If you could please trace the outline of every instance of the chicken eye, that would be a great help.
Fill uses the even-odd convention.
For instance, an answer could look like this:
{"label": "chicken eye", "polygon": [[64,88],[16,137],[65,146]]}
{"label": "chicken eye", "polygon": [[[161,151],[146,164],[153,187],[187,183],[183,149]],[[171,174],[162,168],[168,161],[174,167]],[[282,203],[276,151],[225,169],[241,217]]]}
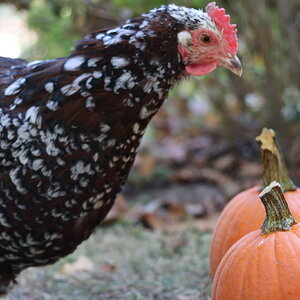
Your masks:
{"label": "chicken eye", "polygon": [[211,41],[211,36],[207,34],[203,34],[201,37],[201,41],[206,44],[210,43]]}

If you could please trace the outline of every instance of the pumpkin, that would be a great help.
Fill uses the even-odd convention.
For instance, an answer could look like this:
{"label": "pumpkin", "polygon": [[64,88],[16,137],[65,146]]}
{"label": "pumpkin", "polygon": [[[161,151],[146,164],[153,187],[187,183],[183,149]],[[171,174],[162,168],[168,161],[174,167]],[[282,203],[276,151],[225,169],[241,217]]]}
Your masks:
{"label": "pumpkin", "polygon": [[[226,206],[220,216],[214,230],[212,237],[210,255],[210,263],[211,275],[213,279],[219,263],[230,247],[243,236],[252,231],[260,228],[265,216],[265,212],[262,204],[259,198],[259,186],[255,186],[235,196]],[[275,134],[273,130],[264,128],[262,132],[257,138],[260,144],[263,167],[263,176],[264,186],[266,186],[275,180],[279,181],[285,192],[285,196],[289,206],[296,219],[300,219],[300,190],[297,189],[289,177],[281,152],[275,138]]]}
{"label": "pumpkin", "polygon": [[283,193],[278,182],[274,182],[263,190],[260,196],[266,211],[266,217],[261,230],[257,230],[248,234],[242,238],[231,247],[223,258],[217,269],[214,280],[212,290],[212,300],[225,300],[248,299],[263,300],[270,299],[275,300],[300,299],[300,286],[299,282],[300,274],[300,262],[299,258],[300,248],[300,224],[295,221],[284,198]]}

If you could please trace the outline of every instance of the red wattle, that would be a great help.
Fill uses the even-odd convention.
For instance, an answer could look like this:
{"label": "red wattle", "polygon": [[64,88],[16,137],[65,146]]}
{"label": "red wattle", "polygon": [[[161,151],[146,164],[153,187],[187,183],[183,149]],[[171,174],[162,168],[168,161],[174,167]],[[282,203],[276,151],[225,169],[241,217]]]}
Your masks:
{"label": "red wattle", "polygon": [[186,72],[192,75],[199,76],[207,74],[213,71],[217,66],[215,63],[210,63],[212,64],[195,64],[187,65],[185,68]]}

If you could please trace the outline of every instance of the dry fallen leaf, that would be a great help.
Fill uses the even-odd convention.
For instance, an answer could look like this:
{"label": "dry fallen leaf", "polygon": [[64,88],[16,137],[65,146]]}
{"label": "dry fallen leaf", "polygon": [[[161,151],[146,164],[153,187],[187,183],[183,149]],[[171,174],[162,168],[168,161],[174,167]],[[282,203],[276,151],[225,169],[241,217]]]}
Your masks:
{"label": "dry fallen leaf", "polygon": [[190,227],[194,228],[202,232],[212,231],[217,221],[219,214],[216,213],[200,219],[183,221],[179,222],[180,221],[175,221],[171,218],[166,215],[164,215],[157,213],[145,213],[141,218],[141,222],[147,227],[159,231],[169,233],[183,232]]}
{"label": "dry fallen leaf", "polygon": [[213,167],[218,170],[221,171],[231,171],[236,167],[239,165],[239,161],[233,153],[229,153],[229,154],[222,156],[221,156],[214,161],[213,163]]}
{"label": "dry fallen leaf", "polygon": [[196,203],[186,203],[185,206],[186,213],[191,216],[198,218],[203,217],[207,214],[207,210],[204,205],[200,202]]}
{"label": "dry fallen leaf", "polygon": [[190,168],[183,168],[173,174],[172,181],[176,182],[176,183],[180,182],[179,183],[191,182],[195,181],[195,172]]}
{"label": "dry fallen leaf", "polygon": [[116,265],[108,263],[105,263],[101,265],[97,268],[97,273],[101,273],[101,274],[105,273],[109,273],[113,272],[117,269]]}
{"label": "dry fallen leaf", "polygon": [[80,256],[77,260],[72,263],[68,263],[64,264],[61,271],[66,275],[73,275],[77,273],[78,272],[90,272],[94,271],[94,265],[92,261],[88,258],[84,256]]}
{"label": "dry fallen leaf", "polygon": [[139,166],[139,171],[141,175],[145,177],[149,177],[154,171],[154,170],[157,165],[157,158],[154,156],[150,154],[146,155],[144,153],[141,158],[142,161]]}
{"label": "dry fallen leaf", "polygon": [[119,194],[116,199],[115,202],[115,203],[112,208],[109,212],[103,223],[108,223],[117,221],[123,219],[127,211],[128,213],[129,208],[125,198],[122,194]]}
{"label": "dry fallen leaf", "polygon": [[231,181],[231,178],[225,174],[217,170],[215,170],[211,168],[203,168],[199,169],[195,168],[184,168],[180,170],[176,172],[175,171],[172,178],[174,182],[209,182],[217,184],[222,184]]}
{"label": "dry fallen leaf", "polygon": [[186,207],[185,208],[186,203],[181,202],[180,204],[177,199],[166,199],[162,204],[161,206],[169,215],[175,219],[180,219],[187,216],[188,215]]}
{"label": "dry fallen leaf", "polygon": [[152,213],[146,213],[141,216],[141,221],[145,227],[156,230],[162,230],[168,226],[168,224],[165,219],[158,215],[160,214],[154,212]]}
{"label": "dry fallen leaf", "polygon": [[252,162],[243,161],[241,164],[240,169],[238,173],[238,176],[249,177],[254,177],[261,178],[262,168],[260,164]]}

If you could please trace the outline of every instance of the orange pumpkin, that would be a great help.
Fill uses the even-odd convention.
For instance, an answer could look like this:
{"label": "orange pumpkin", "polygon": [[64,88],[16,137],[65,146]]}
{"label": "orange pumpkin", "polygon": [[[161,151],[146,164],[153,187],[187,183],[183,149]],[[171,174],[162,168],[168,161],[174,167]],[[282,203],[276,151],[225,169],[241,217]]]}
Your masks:
{"label": "orange pumpkin", "polygon": [[[243,236],[250,232],[260,228],[265,216],[264,208],[259,198],[259,186],[255,186],[235,196],[227,205],[221,214],[213,232],[211,244],[210,257],[211,276],[214,278],[216,270],[221,260],[231,246]],[[267,185],[274,180],[279,181],[284,188],[285,192],[285,196],[289,206],[296,219],[300,221],[300,189],[296,189],[289,177],[275,138],[274,130],[263,129],[262,134],[257,138],[261,143],[261,150],[263,161],[264,184]]]}
{"label": "orange pumpkin", "polygon": [[[258,185],[241,193],[232,199],[223,211],[220,216],[217,223],[212,237],[210,255],[210,261],[211,275],[213,279],[217,268],[221,260],[231,246],[243,236],[250,232],[259,229],[265,217],[265,212],[262,204],[258,196],[259,196]],[[300,220],[300,188],[295,191],[285,193],[286,200],[296,220]]]}
{"label": "orange pumpkin", "polygon": [[214,280],[212,290],[212,300],[228,300],[247,299],[264,300],[268,299],[277,300],[300,299],[300,286],[299,282],[300,274],[300,263],[299,259],[300,247],[300,224],[295,221],[285,201],[280,186],[277,182],[274,182],[263,191],[260,196],[264,203],[267,214],[262,230],[257,230],[248,234],[242,238],[231,247],[223,258],[217,269]]}

